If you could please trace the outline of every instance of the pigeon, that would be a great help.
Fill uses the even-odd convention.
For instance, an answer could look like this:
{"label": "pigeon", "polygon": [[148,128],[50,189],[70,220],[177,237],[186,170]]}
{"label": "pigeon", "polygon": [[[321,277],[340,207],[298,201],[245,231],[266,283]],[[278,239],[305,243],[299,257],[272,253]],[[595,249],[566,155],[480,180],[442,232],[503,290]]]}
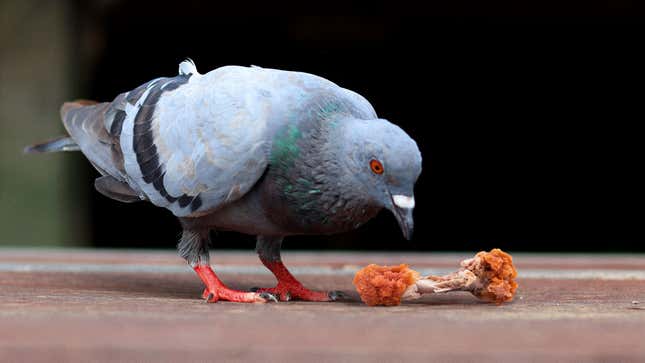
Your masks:
{"label": "pigeon", "polygon": [[[364,97],[313,74],[256,67],[224,66],[201,75],[191,59],[180,62],[178,76],[154,79],[128,92],[119,94],[112,102],[76,101],[63,103],[61,117],[68,135],[25,148],[28,153],[81,151],[101,175],[94,182],[95,190],[109,198],[126,203],[145,201],[169,210],[179,219],[183,232],[177,246],[179,255],[187,261],[206,286],[202,296],[206,301],[261,302],[296,299],[308,301],[333,301],[342,298],[342,292],[313,291],[304,287],[283,264],[280,251],[285,236],[338,233],[358,228],[383,209],[391,211],[398,222],[405,238],[410,239],[413,230],[414,186],[421,172],[421,154],[415,141],[399,127],[377,116],[373,107]],[[210,230],[228,230],[257,236],[256,250],[261,261],[277,278],[277,286],[241,291],[231,289],[220,280],[209,264]]]}

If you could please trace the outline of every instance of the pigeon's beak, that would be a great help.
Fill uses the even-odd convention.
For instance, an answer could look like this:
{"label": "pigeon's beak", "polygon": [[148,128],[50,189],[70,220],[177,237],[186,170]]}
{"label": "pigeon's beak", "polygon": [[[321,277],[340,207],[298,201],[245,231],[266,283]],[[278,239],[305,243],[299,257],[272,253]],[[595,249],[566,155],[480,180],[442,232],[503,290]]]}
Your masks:
{"label": "pigeon's beak", "polygon": [[413,214],[413,209],[415,205],[415,201],[413,196],[397,195],[391,195],[392,203],[392,211],[402,231],[403,235],[407,240],[411,239],[414,227]]}

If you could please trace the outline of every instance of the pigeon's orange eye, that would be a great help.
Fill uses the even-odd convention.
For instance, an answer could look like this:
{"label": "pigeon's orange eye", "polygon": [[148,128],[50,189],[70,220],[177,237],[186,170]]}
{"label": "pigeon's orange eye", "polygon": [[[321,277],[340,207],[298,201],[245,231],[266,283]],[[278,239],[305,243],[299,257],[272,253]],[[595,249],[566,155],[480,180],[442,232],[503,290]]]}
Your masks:
{"label": "pigeon's orange eye", "polygon": [[372,159],[370,162],[370,167],[372,171],[376,174],[382,174],[384,171],[383,165],[378,160]]}

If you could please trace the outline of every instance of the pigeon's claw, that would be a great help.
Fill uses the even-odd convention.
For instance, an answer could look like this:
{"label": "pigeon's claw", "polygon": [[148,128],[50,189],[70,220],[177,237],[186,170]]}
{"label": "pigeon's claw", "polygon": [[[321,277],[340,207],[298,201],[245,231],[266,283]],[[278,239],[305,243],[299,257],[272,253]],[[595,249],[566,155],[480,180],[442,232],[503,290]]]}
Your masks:
{"label": "pigeon's claw", "polygon": [[206,303],[213,303],[218,301],[218,296],[211,292],[207,289],[205,289],[202,295],[202,297]]}
{"label": "pigeon's claw", "polygon": [[279,289],[276,287],[272,288],[268,288],[252,287],[250,291],[259,293],[263,293],[270,294],[273,296],[277,297],[278,300],[284,302],[291,301],[292,297],[289,291],[284,291],[283,289]]}
{"label": "pigeon's claw", "polygon": [[261,303],[274,302],[278,302],[278,298],[273,294],[266,292],[257,292],[259,293],[239,291],[226,288],[219,288],[215,291],[212,291],[207,288],[203,291],[202,297],[206,303],[214,303],[220,300],[224,300],[232,302]]}
{"label": "pigeon's claw", "polygon": [[330,301],[346,301],[351,300],[350,296],[344,292],[342,291],[334,290],[336,291],[330,291],[328,292],[328,296]]}
{"label": "pigeon's claw", "polygon": [[223,284],[208,265],[199,265],[193,268],[205,284],[206,288],[202,294],[202,298],[208,303],[213,303],[222,300],[233,302],[256,303],[264,303],[272,301],[277,301],[276,297],[269,294],[239,291],[228,288],[227,286]]}
{"label": "pigeon's claw", "polygon": [[251,291],[262,293],[270,293],[278,297],[280,301],[284,301],[297,300],[306,301],[323,302],[336,301],[339,295],[338,292],[327,292],[313,291],[306,288],[299,283],[287,283],[281,282],[273,288],[252,288]]}
{"label": "pigeon's claw", "polygon": [[336,301],[339,295],[335,292],[329,292],[313,291],[306,288],[290,273],[279,258],[269,259],[260,255],[261,262],[274,274],[278,282],[276,286],[271,288],[255,288],[250,291],[259,292],[269,292],[279,297],[280,301],[300,300],[305,301],[323,302]]}
{"label": "pigeon's claw", "polygon": [[259,296],[264,299],[268,302],[278,302],[278,300],[276,296],[272,294],[267,292],[262,292],[264,293],[260,293]]}

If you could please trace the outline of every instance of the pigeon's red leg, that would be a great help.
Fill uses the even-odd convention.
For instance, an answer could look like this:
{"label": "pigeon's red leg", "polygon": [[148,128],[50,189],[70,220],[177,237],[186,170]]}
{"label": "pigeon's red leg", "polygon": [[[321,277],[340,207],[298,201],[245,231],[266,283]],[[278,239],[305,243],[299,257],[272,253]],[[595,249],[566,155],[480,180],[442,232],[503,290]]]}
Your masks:
{"label": "pigeon's red leg", "polygon": [[256,302],[262,303],[273,299],[271,296],[267,294],[252,292],[246,292],[234,290],[227,287],[217,276],[209,265],[198,265],[193,268],[206,286],[202,296],[208,302],[216,302],[221,299],[226,301],[251,303]]}
{"label": "pigeon's red leg", "polygon": [[[202,297],[208,302],[216,302],[219,300],[225,300],[233,302],[260,302],[277,301],[276,297],[268,293],[258,293],[238,291],[228,288],[217,276],[209,265],[209,259],[208,246],[209,234],[207,229],[192,230],[190,229],[184,229],[181,240],[178,245],[179,254],[189,263],[206,286]],[[183,224],[187,221],[182,220]]]}
{"label": "pigeon's red leg", "polygon": [[254,290],[257,292],[267,292],[278,296],[280,300],[285,301],[292,299],[323,302],[328,301],[333,301],[343,296],[342,292],[327,292],[313,291],[306,288],[290,273],[281,260],[280,251],[281,243],[282,239],[259,236],[257,241],[256,250],[262,263],[274,274],[277,280],[277,285],[272,288],[259,288]]}
{"label": "pigeon's red leg", "polygon": [[312,291],[304,287],[288,270],[281,261],[268,261],[261,259],[263,263],[275,276],[278,281],[277,285],[272,288],[262,288],[255,290],[258,292],[266,292],[271,293],[279,297],[283,301],[287,301],[291,299],[295,299],[309,301],[331,301],[332,299],[327,292]]}

